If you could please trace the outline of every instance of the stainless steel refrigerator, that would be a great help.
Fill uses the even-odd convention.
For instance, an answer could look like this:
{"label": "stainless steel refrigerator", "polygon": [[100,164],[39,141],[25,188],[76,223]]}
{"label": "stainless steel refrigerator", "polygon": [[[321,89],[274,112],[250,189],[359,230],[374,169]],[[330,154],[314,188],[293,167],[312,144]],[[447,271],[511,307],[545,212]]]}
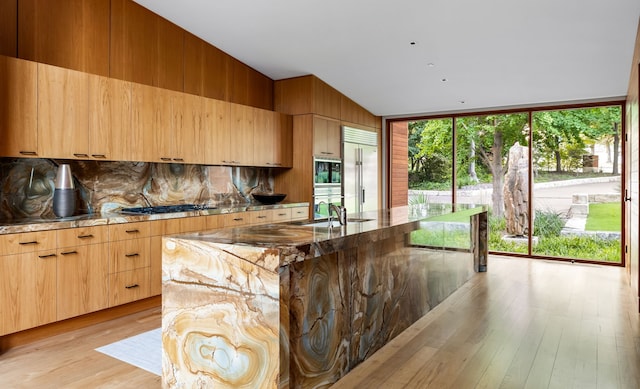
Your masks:
{"label": "stainless steel refrigerator", "polygon": [[378,133],[345,126],[343,128],[343,179],[344,205],[349,213],[375,210],[379,209],[378,198]]}

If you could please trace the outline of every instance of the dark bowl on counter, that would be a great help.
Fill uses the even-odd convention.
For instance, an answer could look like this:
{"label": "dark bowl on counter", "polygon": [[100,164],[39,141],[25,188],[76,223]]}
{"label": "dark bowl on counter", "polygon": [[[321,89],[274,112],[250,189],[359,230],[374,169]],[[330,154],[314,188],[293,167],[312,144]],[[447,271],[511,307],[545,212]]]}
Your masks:
{"label": "dark bowl on counter", "polygon": [[262,203],[263,204],[275,204],[280,202],[284,200],[286,196],[286,194],[276,193],[253,193],[252,195],[254,199]]}

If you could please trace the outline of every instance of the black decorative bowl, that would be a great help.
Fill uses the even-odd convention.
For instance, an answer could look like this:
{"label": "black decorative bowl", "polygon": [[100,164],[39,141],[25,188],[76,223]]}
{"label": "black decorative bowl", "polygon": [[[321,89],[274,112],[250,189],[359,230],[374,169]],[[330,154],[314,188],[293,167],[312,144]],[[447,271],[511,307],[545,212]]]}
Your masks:
{"label": "black decorative bowl", "polygon": [[275,204],[280,202],[284,200],[286,196],[286,194],[274,193],[270,194],[266,193],[253,193],[252,196],[258,201],[264,204]]}

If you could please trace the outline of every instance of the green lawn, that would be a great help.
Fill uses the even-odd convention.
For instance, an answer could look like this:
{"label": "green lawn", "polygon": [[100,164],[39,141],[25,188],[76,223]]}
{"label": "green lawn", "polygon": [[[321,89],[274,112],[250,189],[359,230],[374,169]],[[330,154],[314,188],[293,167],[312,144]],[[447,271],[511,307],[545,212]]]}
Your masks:
{"label": "green lawn", "polygon": [[585,229],[589,231],[621,231],[621,208],[620,203],[615,202],[613,203],[598,203],[589,205],[589,214],[587,220]]}

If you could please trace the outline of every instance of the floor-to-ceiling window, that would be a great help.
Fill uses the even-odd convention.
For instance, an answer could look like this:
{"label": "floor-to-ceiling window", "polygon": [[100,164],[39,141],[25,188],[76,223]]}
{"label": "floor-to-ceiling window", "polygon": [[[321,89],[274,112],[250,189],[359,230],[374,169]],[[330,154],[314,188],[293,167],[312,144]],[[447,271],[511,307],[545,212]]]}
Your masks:
{"label": "floor-to-ceiling window", "polygon": [[621,104],[584,107],[459,115],[404,120],[408,148],[408,204],[421,204],[427,208],[445,204],[484,205],[490,210],[489,251],[541,257],[616,263],[621,263],[622,193],[622,135]]}

